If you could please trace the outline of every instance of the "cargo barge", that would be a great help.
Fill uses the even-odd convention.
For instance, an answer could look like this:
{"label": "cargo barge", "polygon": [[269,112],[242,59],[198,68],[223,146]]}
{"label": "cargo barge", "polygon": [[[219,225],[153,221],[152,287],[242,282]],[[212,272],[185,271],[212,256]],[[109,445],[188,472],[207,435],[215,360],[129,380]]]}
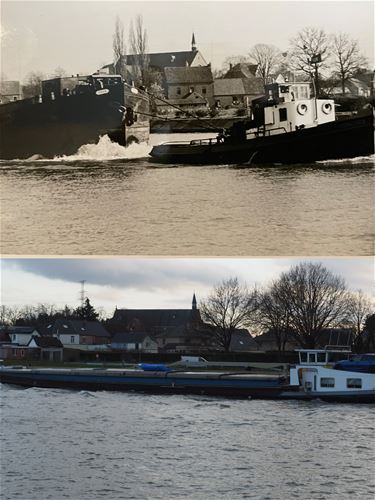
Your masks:
{"label": "cargo barge", "polygon": [[71,155],[77,152],[81,145],[97,143],[101,136],[108,135],[112,141],[124,146],[134,142],[143,142],[149,139],[149,120],[147,116],[149,101],[144,93],[126,84],[119,75],[106,75],[94,74],[88,76],[64,77],[43,81],[41,94],[31,98],[0,104],[0,159],[25,159],[35,156],[47,158],[64,155]]}

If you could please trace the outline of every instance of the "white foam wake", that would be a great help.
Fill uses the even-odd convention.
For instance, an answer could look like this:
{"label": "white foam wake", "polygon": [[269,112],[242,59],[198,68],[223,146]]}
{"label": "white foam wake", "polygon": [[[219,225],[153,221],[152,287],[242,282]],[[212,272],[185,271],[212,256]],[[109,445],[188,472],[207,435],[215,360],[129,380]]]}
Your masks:
{"label": "white foam wake", "polygon": [[55,157],[54,160],[72,161],[89,160],[103,161],[104,160],[127,159],[131,159],[144,158],[148,157],[151,147],[149,144],[145,143],[138,144],[134,143],[126,147],[120,145],[111,141],[109,137],[106,135],[99,138],[98,144],[86,144],[81,146],[76,153],[72,155]]}
{"label": "white foam wake", "polygon": [[353,164],[364,163],[371,163],[375,164],[375,155],[370,155],[368,156],[363,156],[352,158],[335,159],[327,160],[317,161],[317,163],[326,164],[336,164],[349,163]]}

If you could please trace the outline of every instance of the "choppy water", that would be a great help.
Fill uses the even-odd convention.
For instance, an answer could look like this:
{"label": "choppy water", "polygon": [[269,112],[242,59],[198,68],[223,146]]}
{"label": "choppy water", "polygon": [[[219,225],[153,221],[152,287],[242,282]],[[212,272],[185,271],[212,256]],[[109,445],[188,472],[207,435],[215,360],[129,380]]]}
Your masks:
{"label": "choppy water", "polygon": [[[374,211],[373,180],[374,157],[316,163],[311,165],[267,167],[217,166],[162,166],[151,163],[146,158],[151,146],[141,144],[125,149],[102,139],[98,145],[85,146],[73,157],[34,161],[1,161],[2,252],[6,254],[101,255],[254,255],[373,255],[373,215]],[[162,136],[152,136],[153,143],[161,142]]]}
{"label": "choppy water", "polygon": [[243,401],[187,396],[154,396],[135,393],[85,392],[45,389],[17,389],[3,384],[0,388],[1,414],[1,498],[5,500],[30,500],[163,499],[219,500],[254,499],[271,500],[286,499],[373,499],[375,494],[374,469],[375,438],[374,427],[375,408],[369,405],[347,405],[316,402],[276,401]]}

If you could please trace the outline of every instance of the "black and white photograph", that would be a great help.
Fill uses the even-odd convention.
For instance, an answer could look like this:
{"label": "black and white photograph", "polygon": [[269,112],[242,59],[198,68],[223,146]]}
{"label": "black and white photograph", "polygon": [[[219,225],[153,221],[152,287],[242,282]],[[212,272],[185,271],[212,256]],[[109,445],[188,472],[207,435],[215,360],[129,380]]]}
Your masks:
{"label": "black and white photograph", "polygon": [[374,276],[375,6],[372,0],[132,0],[0,0],[0,278],[0,497],[5,500],[290,500],[372,500],[375,495],[375,315]]}

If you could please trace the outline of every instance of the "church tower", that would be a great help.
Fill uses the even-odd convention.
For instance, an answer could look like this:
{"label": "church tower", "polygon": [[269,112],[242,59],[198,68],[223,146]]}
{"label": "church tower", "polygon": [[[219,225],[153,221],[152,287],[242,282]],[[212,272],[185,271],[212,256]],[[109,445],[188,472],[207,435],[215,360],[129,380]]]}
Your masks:
{"label": "church tower", "polygon": [[193,52],[197,52],[197,50],[195,38],[194,32],[193,31],[192,37],[191,48]]}
{"label": "church tower", "polygon": [[193,294],[192,305],[192,310],[197,310],[197,303],[195,293]]}

